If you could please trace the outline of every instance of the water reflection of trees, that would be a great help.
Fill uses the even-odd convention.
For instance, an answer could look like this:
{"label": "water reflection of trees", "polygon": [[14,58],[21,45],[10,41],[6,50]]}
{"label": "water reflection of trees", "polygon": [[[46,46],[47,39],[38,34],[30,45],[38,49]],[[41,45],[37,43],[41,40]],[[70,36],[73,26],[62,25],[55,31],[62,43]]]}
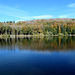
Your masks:
{"label": "water reflection of trees", "polygon": [[15,50],[15,48],[18,48],[18,50],[31,50],[44,51],[64,51],[75,50],[75,37],[27,37],[23,38],[0,38],[0,50]]}

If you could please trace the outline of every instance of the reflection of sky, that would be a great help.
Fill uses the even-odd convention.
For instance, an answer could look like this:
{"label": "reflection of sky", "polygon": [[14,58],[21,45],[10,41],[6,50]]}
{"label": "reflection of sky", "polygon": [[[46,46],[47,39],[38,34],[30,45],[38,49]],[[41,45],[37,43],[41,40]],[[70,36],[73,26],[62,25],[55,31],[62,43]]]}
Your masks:
{"label": "reflection of sky", "polygon": [[9,51],[5,50],[7,51],[4,50],[0,51],[0,74],[6,74],[11,75],[9,74],[13,74],[17,75],[15,74],[20,74],[20,73],[28,75],[30,73],[33,75],[38,74],[36,73],[40,74],[38,75],[45,74],[49,73],[49,75],[52,73],[56,73],[59,72],[58,75],[60,75],[63,71],[63,73],[67,73],[69,75],[69,72],[74,72],[75,74],[75,62],[74,64],[75,60],[75,51],[63,52],[48,52],[44,53],[44,52],[42,53],[41,51],[41,53],[36,51],[32,51],[28,50],[22,51],[16,50],[19,48],[15,48],[15,52],[10,50]]}

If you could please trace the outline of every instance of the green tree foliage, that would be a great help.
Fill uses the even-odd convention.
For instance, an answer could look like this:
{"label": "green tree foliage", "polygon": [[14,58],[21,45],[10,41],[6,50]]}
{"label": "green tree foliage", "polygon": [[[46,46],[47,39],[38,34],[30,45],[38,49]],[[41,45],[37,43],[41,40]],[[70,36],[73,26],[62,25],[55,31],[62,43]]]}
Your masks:
{"label": "green tree foliage", "polygon": [[75,35],[75,20],[73,19],[39,19],[41,20],[36,20],[26,21],[22,21],[15,23],[15,21],[11,21],[3,22],[1,23],[0,21],[0,36],[1,34],[5,34],[16,35],[14,34],[19,35],[41,35],[39,34],[48,35],[57,35],[62,34],[66,35],[70,34],[68,35],[72,34],[70,35]]}

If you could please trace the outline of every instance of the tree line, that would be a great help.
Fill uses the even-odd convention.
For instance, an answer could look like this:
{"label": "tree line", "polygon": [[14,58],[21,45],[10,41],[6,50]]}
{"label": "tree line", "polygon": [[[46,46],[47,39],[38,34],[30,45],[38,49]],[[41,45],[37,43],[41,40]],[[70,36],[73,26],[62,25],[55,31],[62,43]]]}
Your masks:
{"label": "tree line", "polygon": [[24,21],[20,21],[16,23],[15,22],[15,21],[0,22],[0,35],[6,34],[7,35],[75,35],[75,19],[71,19],[67,18],[65,19],[40,19],[36,20]]}

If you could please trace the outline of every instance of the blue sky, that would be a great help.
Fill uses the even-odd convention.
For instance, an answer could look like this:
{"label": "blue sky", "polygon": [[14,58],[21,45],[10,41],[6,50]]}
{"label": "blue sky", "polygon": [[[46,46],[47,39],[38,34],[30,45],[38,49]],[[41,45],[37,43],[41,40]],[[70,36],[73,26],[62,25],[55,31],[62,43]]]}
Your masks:
{"label": "blue sky", "polygon": [[10,21],[15,20],[16,22],[19,21],[29,20],[36,19],[41,19],[56,18],[75,18],[75,1],[73,0],[0,0],[0,22],[6,21]]}

